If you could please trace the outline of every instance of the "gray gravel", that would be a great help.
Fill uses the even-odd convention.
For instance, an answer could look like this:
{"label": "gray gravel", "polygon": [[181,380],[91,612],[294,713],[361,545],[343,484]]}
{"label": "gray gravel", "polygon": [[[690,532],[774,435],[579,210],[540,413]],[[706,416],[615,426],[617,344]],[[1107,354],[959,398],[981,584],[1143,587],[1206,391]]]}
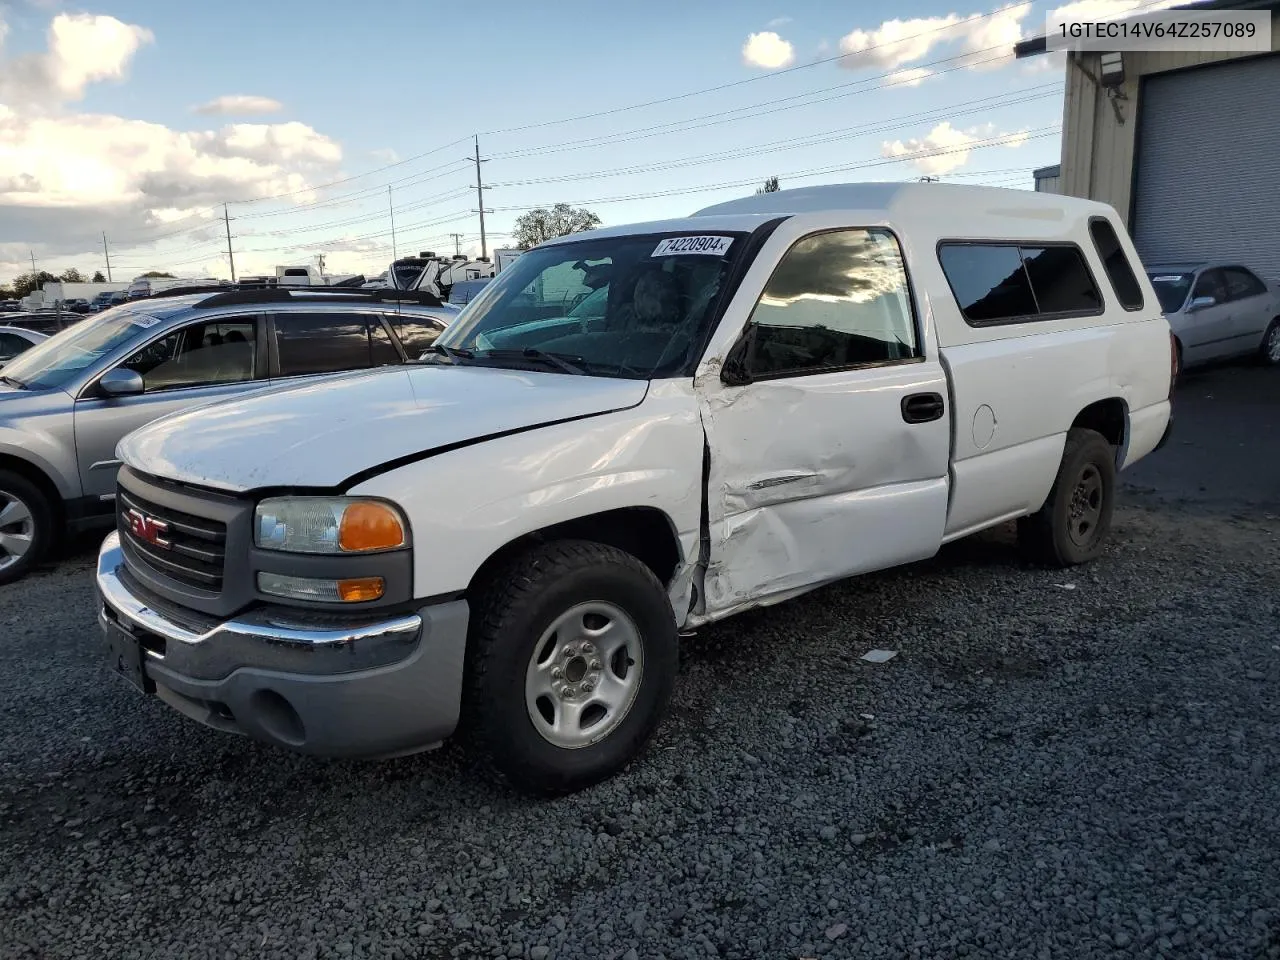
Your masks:
{"label": "gray gravel", "polygon": [[[483,778],[455,748],[379,765],[314,762],[205,730],[130,691],[97,667],[87,555],[0,593],[0,958],[384,958],[927,957],[931,958],[1280,957],[1280,600],[1280,519],[1261,513],[1187,512],[1130,496],[1108,555],[1091,567],[1064,574],[1020,566],[1005,530],[948,547],[936,561],[826,589],[776,609],[746,614],[687,642],[674,715],[647,756],[617,780],[552,804],[524,799]],[[868,665],[857,658],[873,646],[901,651],[889,664]]]}

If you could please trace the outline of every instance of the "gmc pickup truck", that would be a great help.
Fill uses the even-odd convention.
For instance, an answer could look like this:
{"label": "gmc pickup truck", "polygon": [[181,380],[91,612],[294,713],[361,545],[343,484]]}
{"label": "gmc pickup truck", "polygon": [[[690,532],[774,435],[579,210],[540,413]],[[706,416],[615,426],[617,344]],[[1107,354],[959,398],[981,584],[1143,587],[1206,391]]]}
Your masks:
{"label": "gmc pickup truck", "polygon": [[164,418],[132,433],[118,447],[118,530],[103,543],[96,576],[110,666],[137,687],[202,723],[315,755],[381,758],[422,750],[460,732],[517,786],[550,793],[574,790],[614,774],[643,751],[673,695],[679,636],[749,608],[782,602],[828,582],[931,557],[945,542],[1016,520],[1021,546],[1038,561],[1060,566],[1093,561],[1108,541],[1119,471],[1157,449],[1169,432],[1175,354],[1168,323],[1122,223],[1108,205],[1032,192],[932,184],[849,184],[774,192],[721,204],[683,219],[606,228],[553,240],[522,255],[485,287],[417,363],[259,395]]}

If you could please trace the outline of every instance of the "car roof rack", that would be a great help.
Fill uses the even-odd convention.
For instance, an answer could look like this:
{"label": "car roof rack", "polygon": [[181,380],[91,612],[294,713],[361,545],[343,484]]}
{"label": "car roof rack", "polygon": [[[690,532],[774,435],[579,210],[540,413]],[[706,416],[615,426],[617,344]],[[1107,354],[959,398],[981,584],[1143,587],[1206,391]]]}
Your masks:
{"label": "car roof rack", "polygon": [[207,309],[244,304],[298,302],[333,303],[409,303],[432,307],[445,306],[440,298],[427,291],[409,291],[392,288],[363,288],[351,286],[315,287],[299,287],[253,284],[222,287],[194,287],[172,288],[143,299],[147,300],[198,294],[207,294],[206,298],[191,306],[197,309]]}

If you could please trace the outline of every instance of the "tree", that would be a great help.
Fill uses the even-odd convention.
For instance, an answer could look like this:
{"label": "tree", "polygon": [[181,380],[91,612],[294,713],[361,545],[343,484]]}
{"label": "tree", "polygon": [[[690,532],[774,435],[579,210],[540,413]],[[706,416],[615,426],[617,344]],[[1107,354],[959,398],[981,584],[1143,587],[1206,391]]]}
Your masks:
{"label": "tree", "polygon": [[174,278],[174,275],[168,272],[160,271],[149,271],[140,275],[145,278]]}
{"label": "tree", "polygon": [[57,276],[47,271],[22,274],[15,278],[12,284],[14,296],[20,299],[25,297],[45,284],[60,281]]}
{"label": "tree", "polygon": [[589,210],[574,208],[564,203],[557,203],[551,209],[539,208],[523,213],[515,222],[513,235],[520,250],[527,250],[548,240],[574,233],[593,229],[601,225],[601,219]]}
{"label": "tree", "polygon": [[778,192],[780,189],[778,176],[772,176],[767,178],[762,188],[756,190],[756,195],[771,192]]}
{"label": "tree", "polygon": [[62,282],[71,283],[81,283],[86,281],[84,277],[76,268],[69,268],[63,272],[60,278]]}
{"label": "tree", "polygon": [[90,282],[96,283],[100,283],[107,282],[101,270],[97,270],[99,271],[95,271]]}

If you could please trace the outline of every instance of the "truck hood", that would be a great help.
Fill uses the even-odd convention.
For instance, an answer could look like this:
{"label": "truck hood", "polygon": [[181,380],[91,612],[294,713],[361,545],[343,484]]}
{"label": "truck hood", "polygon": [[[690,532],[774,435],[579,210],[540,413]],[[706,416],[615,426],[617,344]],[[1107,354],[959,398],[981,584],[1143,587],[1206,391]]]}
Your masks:
{"label": "truck hood", "polygon": [[234,492],[273,487],[340,487],[357,474],[395,462],[422,456],[451,446],[567,420],[629,408],[642,402],[649,384],[641,381],[475,367],[449,367],[432,365],[374,371],[272,390],[163,417],[129,434],[118,444],[117,455],[126,465],[154,476]]}

